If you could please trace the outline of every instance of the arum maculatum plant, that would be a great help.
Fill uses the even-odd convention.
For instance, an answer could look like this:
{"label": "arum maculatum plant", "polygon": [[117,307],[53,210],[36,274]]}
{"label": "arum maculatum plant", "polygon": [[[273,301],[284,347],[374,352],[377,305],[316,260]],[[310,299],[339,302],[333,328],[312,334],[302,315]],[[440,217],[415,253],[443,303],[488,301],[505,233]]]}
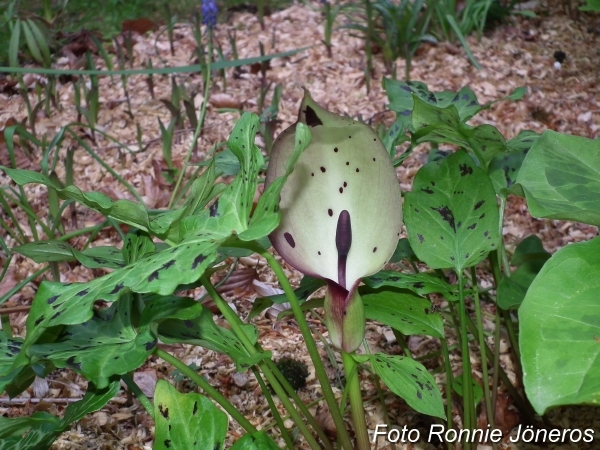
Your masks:
{"label": "arum maculatum plant", "polygon": [[401,192],[396,174],[384,146],[374,131],[367,125],[329,112],[318,105],[306,89],[297,122],[281,133],[273,145],[266,180],[267,186],[287,172],[287,162],[294,151],[297,124],[305,124],[311,130],[311,141],[298,160],[281,191],[280,200],[281,222],[270,236],[272,244],[284,260],[305,275],[324,279],[328,285],[324,303],[325,321],[332,344],[342,351],[359,448],[369,448],[360,391],[353,358],[349,354],[357,350],[363,341],[365,330],[365,312],[358,288],[362,278],[377,272],[387,263],[397,246],[402,224]]}

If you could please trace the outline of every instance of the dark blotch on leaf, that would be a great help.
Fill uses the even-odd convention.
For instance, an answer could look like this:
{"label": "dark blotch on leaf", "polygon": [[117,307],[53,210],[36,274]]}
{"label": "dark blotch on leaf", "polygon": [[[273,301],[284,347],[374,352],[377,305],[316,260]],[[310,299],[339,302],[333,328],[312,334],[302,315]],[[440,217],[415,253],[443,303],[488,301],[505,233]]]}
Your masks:
{"label": "dark blotch on leaf", "polygon": [[284,235],[284,237],[288,244],[293,248],[295,248],[295,242],[292,236],[289,232],[285,232]]}
{"label": "dark blotch on leaf", "polygon": [[158,279],[159,277],[159,270],[154,270],[156,271],[152,272],[148,278],[148,282],[151,282]]}
{"label": "dark blotch on leaf", "polygon": [[81,297],[87,295],[89,291],[89,287],[88,289],[85,289],[79,292],[79,293],[76,295]]}
{"label": "dark blotch on leaf", "polygon": [[310,106],[306,106],[305,111],[304,110],[306,123],[309,127],[320,126],[318,125],[323,125],[322,121],[320,120],[316,113]]}
{"label": "dark blotch on leaf", "polygon": [[41,315],[43,316],[41,316],[36,320],[34,324],[37,326],[38,325],[43,321],[45,320],[45,316]]}
{"label": "dark blotch on leaf", "polygon": [[473,224],[467,227],[468,229],[472,230],[476,228],[477,223],[473,223]]}
{"label": "dark blotch on leaf", "polygon": [[171,260],[161,266],[161,269],[167,269],[174,265],[175,264],[175,260]]}
{"label": "dark blotch on leaf", "polygon": [[434,192],[431,188],[427,187],[428,188],[421,188],[422,191],[428,194],[434,194]]}
{"label": "dark blotch on leaf", "polygon": [[113,289],[109,294],[110,295],[112,295],[118,293],[124,287],[124,283],[119,283],[121,284],[116,285]]}
{"label": "dark blotch on leaf", "polygon": [[196,269],[198,265],[200,265],[206,258],[206,256],[201,254],[194,259],[192,266],[192,269]]}
{"label": "dark blotch on leaf", "polygon": [[47,300],[48,305],[53,303],[58,299],[59,295],[55,295],[51,297]]}
{"label": "dark blotch on leaf", "polygon": [[453,230],[454,231],[456,232],[455,219],[453,213],[448,206],[441,206],[437,208],[432,207],[432,209],[436,211],[441,215],[443,220],[447,222]]}
{"label": "dark blotch on leaf", "polygon": [[146,352],[147,351],[149,351],[155,347],[157,343],[156,340],[152,340],[154,341],[148,342],[145,345]]}
{"label": "dark blotch on leaf", "polygon": [[159,404],[159,408],[158,406],[159,411],[164,418],[167,419],[169,418],[169,410],[168,408],[164,408],[162,404]]}
{"label": "dark blotch on leaf", "polygon": [[166,439],[164,442],[164,444],[166,448],[170,448],[171,439],[170,441],[170,439]]}
{"label": "dark blotch on leaf", "polygon": [[77,370],[80,370],[81,368],[81,363],[76,363],[75,360],[75,356],[72,356],[66,360],[66,364],[73,368]]}
{"label": "dark blotch on leaf", "polygon": [[466,164],[461,164],[459,167],[461,175],[461,176],[465,176],[470,175],[473,173],[473,168],[469,166],[469,165],[465,163]]}
{"label": "dark blotch on leaf", "polygon": [[194,405],[192,414],[195,415],[197,413],[198,409],[198,402],[196,402],[198,401],[194,402]]}
{"label": "dark blotch on leaf", "polygon": [[424,242],[424,238],[423,235],[419,234],[417,234],[418,240],[419,238],[420,243],[423,243]]}
{"label": "dark blotch on leaf", "polygon": [[214,217],[218,215],[218,200],[214,202],[209,209],[210,213],[210,217]]}
{"label": "dark blotch on leaf", "polygon": [[476,210],[480,208],[485,202],[485,200],[482,200],[478,202],[474,205],[474,210]]}

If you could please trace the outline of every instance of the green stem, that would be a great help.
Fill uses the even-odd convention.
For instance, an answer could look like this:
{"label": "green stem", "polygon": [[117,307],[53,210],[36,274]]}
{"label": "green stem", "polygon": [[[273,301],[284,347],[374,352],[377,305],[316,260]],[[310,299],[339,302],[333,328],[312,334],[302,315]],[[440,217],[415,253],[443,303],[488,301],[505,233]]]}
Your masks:
{"label": "green stem", "polygon": [[[457,271],[459,290],[459,309],[460,323],[462,370],[463,410],[463,429],[473,429],[472,425],[473,417],[473,399],[471,379],[471,372],[470,357],[467,330],[467,315],[464,292],[463,281],[463,275],[462,271]],[[467,440],[464,444],[464,450],[471,450],[471,444]]]}
{"label": "green stem", "polygon": [[315,372],[323,391],[323,395],[327,403],[335,425],[342,448],[349,450],[353,450],[353,447],[340,410],[324,367],[314,340],[312,336],[307,322],[298,300],[282,268],[277,261],[274,256],[264,249],[261,249],[256,251],[266,259],[276,276],[283,289],[287,299],[290,304],[298,325],[303,336],[308,351],[315,368]]}
{"label": "green stem", "polygon": [[[493,430],[494,427],[494,413],[493,415],[494,406],[491,401],[489,386],[489,380],[487,360],[487,356],[484,347],[486,344],[484,335],[480,301],[477,282],[475,267],[471,267],[471,275],[472,281],[471,283],[474,289],[474,301],[476,316],[478,331],[478,336],[481,359],[483,382],[483,387],[487,418],[488,418],[488,423]],[[492,442],[492,446],[495,450],[497,447],[494,441]]]}
{"label": "green stem", "polygon": [[[202,284],[205,288],[228,323],[233,331],[249,353],[252,355],[258,353],[253,344],[241,327],[243,324],[238,316],[218,293],[208,278],[204,274],[201,278]],[[263,360],[257,363],[285,407],[292,417],[294,421],[312,449],[318,450],[320,448],[314,437],[289,399],[287,394],[284,390],[269,366],[267,361]]]}
{"label": "green stem", "polygon": [[452,386],[453,376],[448,347],[445,339],[440,339],[445,368],[446,376],[446,409],[447,425],[447,429],[453,429],[453,409],[452,404],[453,390]]}
{"label": "green stem", "polygon": [[130,391],[133,393],[152,419],[154,419],[154,408],[151,402],[134,380],[133,377],[133,373],[127,373],[129,374],[123,375],[122,379],[125,383]]}
{"label": "green stem", "polygon": [[[526,424],[534,425],[536,423],[535,414],[529,402],[523,398],[512,384],[503,368],[500,365],[498,374],[502,382],[521,413],[525,416]],[[468,316],[468,326],[473,334],[477,334],[477,327]],[[485,343],[485,350],[490,360],[494,357],[491,350]]]}
{"label": "green stem", "polygon": [[370,445],[369,438],[367,429],[360,385],[358,366],[352,355],[342,350],[341,353],[345,372],[347,377],[346,381],[349,394],[351,413],[355,431],[357,448],[360,450],[370,450]]}
{"label": "green stem", "polygon": [[292,439],[284,425],[283,420],[277,409],[269,390],[262,378],[259,371],[253,365],[252,371],[255,376],[268,403],[276,423],[287,446],[290,449],[294,447]]}
{"label": "green stem", "polygon": [[235,420],[241,425],[247,433],[255,433],[257,430],[231,403],[202,377],[177,358],[166,352],[158,348],[154,352],[154,354],[170,364],[181,372],[195,383],[211,397]]}

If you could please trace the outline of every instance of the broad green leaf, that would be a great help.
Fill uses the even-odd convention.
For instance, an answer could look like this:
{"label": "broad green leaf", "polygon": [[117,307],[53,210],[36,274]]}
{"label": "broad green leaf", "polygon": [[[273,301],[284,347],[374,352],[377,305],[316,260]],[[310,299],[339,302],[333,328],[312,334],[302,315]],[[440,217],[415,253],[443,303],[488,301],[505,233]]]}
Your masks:
{"label": "broad green leaf", "polygon": [[415,261],[417,260],[416,256],[413,251],[407,238],[401,238],[398,242],[396,249],[394,253],[390,259],[390,262],[398,262],[404,259],[411,261]]}
{"label": "broad green leaf", "polygon": [[[159,314],[144,311],[143,322],[148,324],[150,315],[155,320],[166,318],[166,320],[161,321],[158,326],[158,333],[162,342],[169,343],[183,343],[201,346],[230,356],[236,364],[238,371],[244,371],[261,360],[270,357],[270,352],[260,352],[255,355],[251,356],[241,342],[231,330],[216,325],[213,320],[213,314],[205,307],[201,307],[201,313],[183,320],[182,313],[170,314],[167,309]],[[243,325],[242,328],[252,343],[256,343],[258,339],[258,331],[254,325]],[[168,317],[177,317],[181,319],[172,319]],[[195,314],[196,309],[190,311]]]}
{"label": "broad green leaf", "polygon": [[29,258],[38,263],[54,261],[56,262],[77,260],[86,267],[91,268],[101,268],[106,267],[116,269],[123,267],[125,263],[120,249],[106,246],[89,248],[81,252],[75,249],[65,242],[57,240],[47,240],[29,243],[13,248],[13,251]]}
{"label": "broad green leaf", "polygon": [[394,271],[383,271],[363,279],[364,284],[372,288],[377,289],[386,286],[410,290],[420,295],[424,295],[432,293],[437,293],[441,294],[447,299],[451,301],[458,301],[457,287],[449,284],[444,280],[437,276],[425,273],[408,274]]}
{"label": "broad green leaf", "polygon": [[[206,242],[206,237],[190,237],[174,247],[142,259],[131,265],[120,269],[86,283],[76,283],[65,285],[59,283],[43,282],[34,299],[27,321],[27,335],[24,346],[28,347],[36,342],[47,328],[58,326],[80,324],[90,319],[93,313],[92,303],[100,299],[111,302],[118,300],[121,295],[126,292],[170,294],[179,286],[197,281],[207,268],[216,259],[219,241]],[[14,364],[24,364],[28,358],[22,351]]]}
{"label": "broad green leaf", "polygon": [[232,446],[230,450],[279,450],[279,447],[275,443],[265,432],[261,430],[254,433],[247,433]]}
{"label": "broad green leaf", "polygon": [[380,354],[373,354],[369,355],[352,355],[357,362],[362,363],[369,361],[374,369],[391,391],[405,400],[409,406],[418,412],[440,418],[445,418],[444,406],[440,391],[433,377],[422,364],[410,358]]}
{"label": "broad green leaf", "polygon": [[518,307],[522,302],[529,287],[543,266],[545,261],[528,261],[521,265],[508,277],[503,277],[500,282],[497,289],[497,304],[504,310],[514,307]]}
{"label": "broad green leaf", "polygon": [[488,167],[488,173],[491,179],[497,194],[505,196],[509,193],[518,194],[509,189],[516,183],[517,177],[525,157],[534,143],[538,139],[540,135],[532,131],[526,130],[521,132],[514,138],[506,142],[506,150],[494,156]]}
{"label": "broad green leaf", "polygon": [[121,252],[124,260],[127,265],[132,264],[144,258],[155,254],[157,250],[156,245],[148,234],[139,230],[131,230],[125,237]]}
{"label": "broad green leaf", "polygon": [[156,387],[154,399],[154,405],[156,428],[156,434],[153,450],[224,450],[224,442],[227,431],[228,421],[227,415],[219,409],[205,396],[195,393],[182,394],[166,380],[159,380]]}
{"label": "broad green leaf", "polygon": [[600,226],[600,145],[600,140],[562,134],[547,129],[533,145],[524,161],[516,181],[523,187],[530,212],[534,217],[577,221]]}
{"label": "broad green leaf", "polygon": [[115,375],[123,375],[140,367],[156,346],[158,340],[149,329],[136,331],[131,322],[132,313],[131,300],[127,298],[122,298],[117,302],[113,303],[110,308],[96,313],[95,317],[88,321],[78,325],[67,326],[57,342],[45,344],[36,344],[30,347],[28,351],[30,357],[50,360],[58,367],[68,367],[83,375],[97,386],[103,388],[109,384],[109,378]]}
{"label": "broad green leaf", "polygon": [[362,295],[365,315],[367,319],[375,320],[391,327],[406,335],[428,335],[440,338],[444,337],[443,321],[441,315],[431,311],[432,307],[430,300],[412,294],[383,290],[376,293]]}
{"label": "broad green leaf", "polygon": [[499,214],[495,192],[490,180],[483,170],[476,166],[466,152],[459,151],[442,160],[426,164],[418,171],[413,184],[413,191],[405,194],[405,221],[410,244],[418,258],[432,268],[453,268],[458,271],[475,265],[482,261],[489,252],[496,249],[500,241],[498,226]]}
{"label": "broad green leaf", "polygon": [[511,259],[511,265],[515,266],[519,266],[527,262],[536,261],[540,261],[544,262],[550,258],[552,255],[545,250],[542,242],[538,236],[534,235],[530,235],[519,243]]}
{"label": "broad green leaf", "polygon": [[590,241],[568,245],[557,252],[548,260],[529,288],[519,310],[519,338],[525,391],[535,410],[541,415],[548,409],[555,406],[573,404],[600,404],[600,298],[598,294],[600,290],[600,237]]}
{"label": "broad green leaf", "polygon": [[11,366],[16,356],[19,352],[23,343],[23,338],[12,338],[8,336],[5,332],[0,330],[0,376],[7,375],[10,371]]}
{"label": "broad green leaf", "polygon": [[427,142],[442,143],[449,143],[469,149],[473,152],[487,164],[500,152],[506,150],[506,142],[498,130],[492,126],[486,124],[474,127],[465,124],[461,121],[458,111],[454,105],[444,108],[431,105],[415,96],[412,117],[412,126],[415,131],[413,137],[417,143]]}
{"label": "broad green leaf", "polygon": [[[476,381],[474,377],[470,377],[471,381],[473,397],[473,401],[475,410],[476,410],[478,404],[482,399],[484,395],[482,386]],[[455,377],[452,381],[452,387],[455,392],[462,397],[463,395],[463,379],[462,375]]]}
{"label": "broad green leaf", "polygon": [[461,122],[465,122],[481,111],[488,108],[493,104],[504,99],[519,100],[525,93],[525,88],[518,88],[506,97],[484,104],[479,104],[476,95],[470,88],[465,86],[457,92],[452,91],[430,92],[426,84],[418,81],[403,81],[384,78],[383,85],[389,100],[390,100],[389,108],[397,113],[397,125],[405,130],[415,131],[412,127],[411,116],[414,105],[413,98],[413,94],[421,100],[430,104],[442,108],[446,108],[451,105],[455,106]]}
{"label": "broad green leaf", "polygon": [[86,415],[101,408],[111,399],[115,396],[119,389],[120,385],[119,381],[114,381],[104,389],[96,389],[91,383],[83,399],[67,406],[62,420],[46,412],[35,412],[31,416],[14,418],[0,417],[0,450],[47,450],[60,434],[69,429],[71,423],[78,421]]}

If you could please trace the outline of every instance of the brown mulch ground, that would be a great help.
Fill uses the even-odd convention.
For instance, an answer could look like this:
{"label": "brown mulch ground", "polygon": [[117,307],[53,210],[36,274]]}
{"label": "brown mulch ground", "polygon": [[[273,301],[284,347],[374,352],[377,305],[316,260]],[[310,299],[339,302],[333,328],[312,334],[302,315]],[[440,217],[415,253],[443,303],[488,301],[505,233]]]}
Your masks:
{"label": "brown mulch ground", "polygon": [[[483,68],[480,72],[470,65],[461,48],[453,44],[423,45],[413,61],[411,79],[422,81],[433,91],[471,86],[481,102],[498,99],[520,86],[527,86],[527,94],[521,102],[499,102],[472,122],[494,124],[508,140],[526,128],[540,132],[547,129],[593,138],[600,136],[600,36],[592,31],[600,27],[599,17],[583,16],[573,21],[559,9],[535,19],[516,18],[484,35],[480,41],[469,37],[470,47]],[[332,58],[321,43],[324,24],[316,1],[274,13],[266,19],[263,31],[254,15],[236,12],[226,24],[219,24],[215,33],[227,59],[232,54],[226,32],[235,30],[239,58],[257,56],[261,41],[268,54],[310,45],[314,47],[290,57],[271,61],[265,80],[283,86],[279,131],[294,122],[304,85],[321,105],[334,112],[390,124],[394,114],[381,114],[387,101],[380,82],[386,74],[380,55],[376,56],[371,90],[367,93],[364,76],[364,43],[343,30],[334,32]],[[159,175],[163,159],[157,117],[167,124],[171,114],[159,99],[172,96],[169,78],[154,76],[155,98],[151,96],[144,76],[131,76],[127,85],[134,119],[128,115],[120,77],[100,79],[101,109],[98,128],[129,146],[131,152],[118,150],[111,142],[97,135],[93,147],[96,153],[130,183],[136,187],[150,208],[166,207],[165,187]],[[55,443],[52,449],[151,449],[153,424],[139,404],[128,405],[123,395],[98,412],[81,421]],[[227,70],[226,82],[215,73],[208,114],[195,159],[201,159],[215,143],[225,141],[240,113],[222,109],[231,107],[256,112],[263,79],[248,66],[241,71]],[[187,346],[168,347],[188,364],[195,363],[203,374],[241,409],[257,428],[266,429],[274,423],[252,375],[237,375],[229,359],[213,352]],[[570,222],[531,219],[522,199],[510,198],[504,235],[509,249],[526,236],[537,233],[551,252],[570,242],[585,240],[597,235],[597,228]],[[59,370],[46,382],[22,394],[23,405],[12,405],[6,397],[0,397],[0,415],[19,416],[42,410],[60,414],[69,398],[81,398],[86,382],[68,370]],[[154,67],[192,64],[195,43],[189,26],[183,24],[176,30],[175,55],[171,57],[166,33],[135,36],[133,67],[140,67],[151,57]],[[277,357],[292,356],[310,363],[295,323],[289,320],[274,321],[272,314],[254,320],[261,333],[260,342]],[[100,190],[114,199],[130,197],[128,193],[82,149],[76,149],[75,184],[85,191]],[[254,299],[278,286],[273,276],[259,259],[243,258],[242,267],[257,270],[229,298],[244,318]],[[36,133],[52,138],[59,128],[75,120],[72,83],[60,86],[62,111],[53,110],[49,117],[37,114]],[[557,426],[600,429],[597,410],[589,408],[560,408],[549,415]],[[385,399],[393,423],[426,429],[429,423],[391,395]],[[0,128],[12,118],[21,121],[28,116],[22,97],[0,94]],[[366,335],[372,351],[400,352],[387,328],[369,323]],[[39,268],[33,262],[17,256],[0,287],[0,294]],[[172,377],[171,369],[160,360],[151,359],[137,381],[151,393],[157,378]],[[403,190],[410,190],[414,175],[426,159],[425,150],[416,151],[398,171]],[[366,411],[370,429],[383,421],[374,386],[365,379]],[[86,281],[103,273],[79,266],[61,264],[62,281]],[[203,100],[201,77],[191,75],[178,78],[199,109]],[[307,403],[317,400],[310,410],[318,413],[324,404],[312,371],[306,388],[299,393]],[[28,196],[38,215],[47,215],[47,198],[43,186],[26,186]],[[10,299],[3,307],[29,305],[41,280],[36,280]],[[191,140],[192,130],[181,132],[173,148],[173,160],[181,166]],[[417,356],[440,348],[434,340],[415,337],[408,342]],[[101,219],[97,214],[78,206],[76,219],[80,227],[94,225]],[[505,398],[501,414],[508,431],[520,422],[518,416]],[[30,160],[17,148],[21,168],[39,169],[41,155],[35,153]],[[116,245],[120,241],[115,231],[104,230],[93,245]],[[10,315],[15,334],[22,333],[27,314],[23,312]],[[559,49],[568,55],[560,71],[554,68],[553,54]],[[507,345],[503,345],[502,363],[509,372],[514,370]],[[137,152],[136,123],[142,128],[145,151]],[[7,164],[6,146],[0,142],[0,163]],[[77,63],[66,56],[58,61],[60,68]],[[230,439],[239,438],[241,430],[232,422]],[[565,444],[554,448],[585,449],[585,445]],[[336,380],[336,369],[328,362],[331,379]],[[433,447],[422,443],[405,448],[424,449]],[[184,381],[177,381],[179,389],[193,389]],[[397,74],[404,73],[404,61],[398,61]],[[0,229],[9,247],[16,243]],[[327,333],[317,320],[312,322],[316,330]],[[445,377],[440,373],[435,378],[442,387]],[[70,242],[76,246],[85,243],[82,237]],[[0,184],[10,183],[6,176],[0,173]],[[28,226],[24,216],[18,216],[25,230]],[[65,226],[71,223],[70,212],[65,214]],[[64,171],[59,163],[58,176],[64,180]],[[493,329],[492,321],[486,321],[486,332]],[[290,271],[290,277],[297,282],[300,276]],[[486,312],[493,315],[493,307],[485,304]],[[474,360],[476,374],[481,366]],[[459,355],[453,355],[459,369]],[[29,97],[35,102],[33,89]]]}

